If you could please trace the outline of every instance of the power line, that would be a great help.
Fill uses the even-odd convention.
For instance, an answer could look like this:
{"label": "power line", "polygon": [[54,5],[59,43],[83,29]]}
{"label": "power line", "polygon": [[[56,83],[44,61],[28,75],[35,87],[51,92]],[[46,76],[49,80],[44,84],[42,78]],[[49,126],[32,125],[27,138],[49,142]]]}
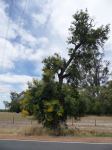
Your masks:
{"label": "power line", "polygon": [[23,17],[27,8],[27,7],[29,0],[26,0],[25,5],[22,12],[21,16]]}
{"label": "power line", "polygon": [[4,38],[4,45],[2,57],[1,64],[3,64],[2,67],[2,71],[4,71],[5,65],[4,67],[5,62],[5,58],[7,45],[8,36],[11,20],[10,22],[10,18],[12,15],[13,8],[14,4],[14,0],[11,0],[11,8],[10,8],[8,20],[6,32]]}
{"label": "power line", "polygon": [[21,22],[22,24],[22,18],[24,17],[25,13],[26,10],[29,2],[29,0],[26,0],[25,3],[25,4],[22,11],[21,15],[19,16],[18,23],[19,30],[20,30],[22,26]]}
{"label": "power line", "polygon": [[[27,8],[28,4],[30,0],[26,0],[25,3],[24,7],[23,8],[22,12],[19,16],[18,23],[18,28],[19,32],[20,32],[22,25],[22,17],[24,17],[25,12]],[[11,0],[11,7],[9,13],[8,24],[6,32],[4,39],[8,40],[8,36],[10,24],[11,23],[10,18],[12,15],[13,8],[15,3],[15,0]],[[5,61],[6,51],[7,45],[7,41],[5,41],[4,48],[4,52],[2,58],[3,56],[1,63],[3,64],[2,71],[4,71],[5,65],[4,67]],[[19,45],[19,50],[20,48],[20,43]]]}
{"label": "power line", "polygon": [[30,1],[31,0],[26,0],[24,4],[23,9],[21,13],[18,18],[18,32],[20,40],[18,43],[18,49],[20,52],[21,48],[21,37],[22,33],[21,35],[22,23],[23,20],[21,19],[24,18],[25,13],[27,9],[28,5]]}

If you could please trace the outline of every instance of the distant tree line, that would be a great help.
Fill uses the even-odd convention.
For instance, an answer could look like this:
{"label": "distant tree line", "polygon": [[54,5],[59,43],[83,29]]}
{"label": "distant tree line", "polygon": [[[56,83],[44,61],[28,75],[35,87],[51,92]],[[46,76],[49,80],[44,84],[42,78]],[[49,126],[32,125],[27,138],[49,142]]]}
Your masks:
{"label": "distant tree line", "polygon": [[60,129],[61,126],[66,127],[66,122],[68,117],[72,117],[76,119],[81,116],[90,114],[101,115],[112,115],[112,81],[108,79],[110,78],[109,66],[109,62],[104,60],[104,45],[108,38],[109,29],[109,25],[97,27],[95,27],[94,21],[89,15],[87,10],[81,10],[76,12],[73,16],[73,21],[69,29],[70,35],[67,41],[68,45],[67,51],[68,53],[68,59],[62,58],[59,54],[55,54],[44,59],[43,62],[43,69],[42,80],[40,81],[33,79],[32,83],[28,83],[28,89],[21,94],[15,92],[11,92],[11,101],[8,106],[9,110],[13,112],[19,112],[26,111],[30,115],[34,115],[41,124],[45,127],[49,128],[53,130]]}

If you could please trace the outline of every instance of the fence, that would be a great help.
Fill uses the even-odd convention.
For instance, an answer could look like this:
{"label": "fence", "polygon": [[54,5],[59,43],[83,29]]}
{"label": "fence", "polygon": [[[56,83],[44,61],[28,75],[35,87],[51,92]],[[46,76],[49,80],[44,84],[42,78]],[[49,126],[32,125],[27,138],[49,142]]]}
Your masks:
{"label": "fence", "polygon": [[1,113],[0,111],[0,126],[12,125],[16,125],[21,126],[28,125],[37,124],[37,121],[33,119],[30,117],[31,118],[25,117],[24,118],[21,114],[11,113]]}

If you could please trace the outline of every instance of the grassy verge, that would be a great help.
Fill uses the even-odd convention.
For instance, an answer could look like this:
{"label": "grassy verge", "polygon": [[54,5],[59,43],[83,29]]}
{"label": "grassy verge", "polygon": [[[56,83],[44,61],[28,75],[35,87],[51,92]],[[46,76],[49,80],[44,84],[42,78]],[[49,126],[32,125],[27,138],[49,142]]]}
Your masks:
{"label": "grassy verge", "polygon": [[56,133],[56,131],[51,131],[47,129],[41,127],[33,126],[29,126],[24,128],[18,133],[25,136],[40,136],[44,135],[51,136],[58,136],[69,137],[67,136],[72,137],[112,137],[112,133],[100,132],[101,133],[94,131],[89,131],[88,129],[88,131],[77,129],[63,129],[57,132],[59,133]]}
{"label": "grassy verge", "polygon": [[14,127],[0,128],[0,135],[13,135],[28,136],[56,136],[71,137],[112,137],[112,133],[101,132],[91,131],[76,129],[63,129],[61,130],[57,133],[53,131],[51,131],[47,129],[40,127],[29,125],[31,126],[27,125],[29,126],[19,127]]}
{"label": "grassy verge", "polygon": [[[98,116],[88,116],[81,118],[81,120],[77,122],[75,120],[72,125],[72,120],[68,120],[68,123],[69,129],[64,129],[60,130],[57,134],[58,135],[65,137],[67,136],[72,137],[112,137],[112,118],[110,115],[109,117],[105,116],[100,117]],[[0,112],[0,135],[13,135],[32,136],[47,136],[56,135],[56,133],[56,132],[48,130],[49,129],[42,128],[42,125],[38,124],[39,123],[35,120],[32,120],[32,118],[26,117],[24,117],[20,114],[5,112]],[[96,126],[95,123],[95,119],[96,121]]]}

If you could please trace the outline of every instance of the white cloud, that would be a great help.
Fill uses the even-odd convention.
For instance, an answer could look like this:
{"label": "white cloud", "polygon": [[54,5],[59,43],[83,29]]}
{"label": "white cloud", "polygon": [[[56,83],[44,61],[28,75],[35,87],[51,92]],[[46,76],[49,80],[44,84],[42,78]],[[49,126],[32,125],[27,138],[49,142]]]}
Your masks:
{"label": "white cloud", "polygon": [[[39,44],[40,42],[43,46],[42,49],[36,48],[38,49],[28,48],[26,47],[21,44],[15,44],[15,45],[13,44],[9,41],[2,38],[0,38],[0,45],[1,43],[0,50],[0,66],[3,70],[10,69],[15,67],[14,65],[14,61],[15,61],[19,60],[17,61],[24,59],[22,60],[26,60],[35,61],[35,63],[41,62],[43,58],[49,54],[47,49],[47,52],[45,46],[48,42],[46,38],[40,38],[38,41]],[[43,42],[44,44],[42,44]]]}
{"label": "white cloud", "polygon": [[11,85],[0,83],[0,93],[10,93],[11,89],[12,89]]}
{"label": "white cloud", "polygon": [[43,14],[33,14],[32,16],[34,20],[34,25],[37,26],[38,24],[41,25],[45,24],[45,23],[47,19],[45,15]]}
{"label": "white cloud", "polygon": [[32,81],[32,78],[36,78],[38,77],[23,75],[16,75],[8,73],[6,74],[0,74],[0,108],[2,108],[3,110],[4,106],[3,101],[6,100],[6,101],[10,101],[10,92],[13,91],[20,92],[26,89],[27,87],[27,83]]}
{"label": "white cloud", "polygon": [[68,36],[68,29],[72,20],[72,15],[76,12],[77,8],[80,9],[80,8],[84,8],[85,4],[85,1],[84,3],[80,3],[83,1],[79,0],[78,1],[74,0],[63,0],[65,1],[61,0],[63,1],[57,0],[53,0],[53,1],[51,0],[52,13],[51,15],[50,22],[52,26],[52,31],[55,35],[56,32],[62,39],[66,40],[66,39]]}
{"label": "white cloud", "polygon": [[13,57],[14,58],[16,54],[13,46],[10,42],[2,38],[0,38],[0,68],[7,68],[5,69],[9,68],[9,69],[14,67],[13,61]]}
{"label": "white cloud", "polygon": [[[27,83],[32,81],[33,78],[37,78],[38,77],[23,75],[16,75],[8,73],[6,74],[0,74],[0,108],[4,108],[3,102],[4,100],[9,101],[10,101],[10,92],[13,91],[20,92],[26,89],[27,87]],[[15,87],[16,84],[16,89]]]}
{"label": "white cloud", "polygon": [[[6,95],[12,91],[15,91],[20,92],[26,89],[27,87],[27,83],[32,81],[33,78],[38,79],[37,77],[33,76],[23,75],[19,75],[7,73],[8,74],[0,74],[0,94],[6,94]],[[15,87],[16,84],[16,89]]]}
{"label": "white cloud", "polygon": [[6,10],[8,6],[6,3],[5,4],[3,0],[2,0],[0,2],[0,16],[1,20],[0,25],[0,37],[4,38],[8,38],[8,37],[12,38],[17,35],[16,34],[16,33],[14,29],[14,25],[12,21],[8,16],[6,13]]}
{"label": "white cloud", "polygon": [[36,78],[36,77],[24,75],[17,75],[6,73],[8,74],[0,74],[0,82],[2,83],[15,84],[24,84],[25,82],[25,85],[28,81],[32,81],[32,78]]}
{"label": "white cloud", "polygon": [[9,17],[6,13],[6,8],[8,8],[4,5],[7,5],[1,1],[0,4],[0,18],[3,18],[1,19],[0,28],[0,37],[4,39],[9,39],[7,40],[12,39],[14,39],[18,36],[20,36],[21,40],[23,43],[27,43],[27,42],[32,45],[33,44],[31,43],[36,44],[36,40],[37,41],[35,37],[28,31],[26,31],[23,27],[22,22],[21,24],[17,24],[13,21]]}
{"label": "white cloud", "polygon": [[45,0],[41,1],[43,0],[37,0],[39,1],[34,0],[34,3],[33,8],[34,6],[34,5],[40,8],[40,12],[37,11],[33,12],[31,16],[32,16],[34,26],[36,27],[41,26],[46,24],[46,22],[48,22],[49,17],[51,14],[52,13],[51,0]]}
{"label": "white cloud", "polygon": [[[2,71],[8,69],[14,68],[14,61],[20,59],[18,60],[24,59],[29,60],[33,60],[37,62],[40,61],[41,56],[40,58],[41,53],[44,54],[43,52],[37,48],[35,48],[41,45],[43,45],[40,47],[45,48],[49,43],[48,38],[46,37],[39,37],[37,38],[33,36],[31,32],[28,31],[23,28],[23,25],[19,25],[14,22],[15,21],[9,20],[12,18],[9,18],[6,12],[6,8],[9,7],[2,1],[0,1],[0,18],[3,18],[1,19],[0,30],[0,67]],[[15,39],[18,35],[21,39],[21,43],[14,43],[9,40],[11,39]],[[37,58],[34,56],[32,56],[36,54]],[[30,48],[27,47],[30,46]]]}

